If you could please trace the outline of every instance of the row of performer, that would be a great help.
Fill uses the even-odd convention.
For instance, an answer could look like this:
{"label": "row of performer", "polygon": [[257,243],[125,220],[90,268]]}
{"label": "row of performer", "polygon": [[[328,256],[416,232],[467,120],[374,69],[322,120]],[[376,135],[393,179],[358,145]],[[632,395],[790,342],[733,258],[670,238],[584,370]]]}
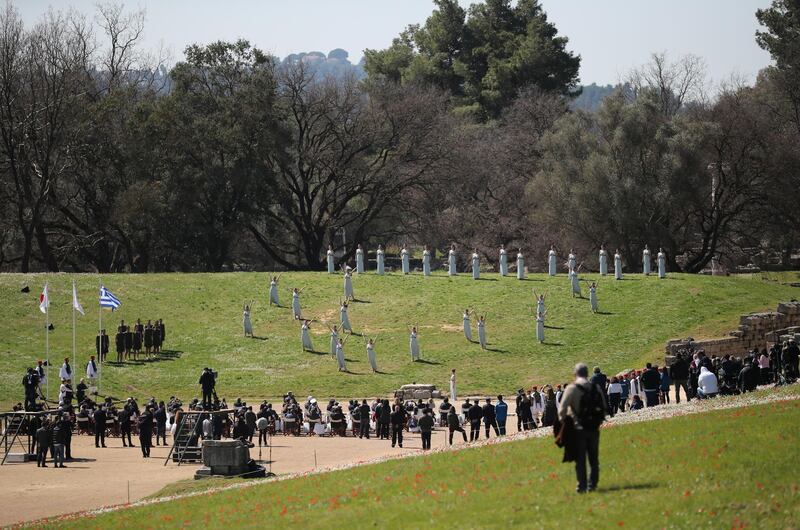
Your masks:
{"label": "row of performer", "polygon": [[[509,272],[508,251],[501,245],[499,253],[499,271],[501,276],[507,276]],[[453,276],[458,274],[457,265],[457,254],[455,245],[451,245],[448,255],[448,274]],[[549,275],[553,276],[557,274],[558,257],[555,249],[552,245],[547,258]],[[385,272],[385,253],[383,247],[379,245],[376,254],[376,273],[382,276]],[[604,276],[608,274],[608,255],[605,249],[601,245],[598,258],[600,275]],[[516,273],[518,279],[525,279],[525,257],[519,248],[516,257]],[[401,262],[401,269],[403,274],[410,274],[410,252],[405,246],[400,250]],[[663,279],[666,275],[666,255],[660,248],[656,258],[658,276]],[[616,279],[622,279],[623,273],[622,257],[617,249],[613,257],[614,275]],[[431,276],[431,251],[425,246],[422,257],[423,275]],[[645,245],[642,258],[642,272],[646,275],[651,275],[651,252]],[[480,256],[475,248],[471,257],[472,276],[477,280],[480,276]],[[360,244],[356,251],[356,272],[362,273],[366,271],[365,267],[364,250]],[[334,251],[330,245],[327,252],[327,271],[332,274],[336,272]],[[578,269],[577,257],[571,249],[566,264],[569,271]]]}

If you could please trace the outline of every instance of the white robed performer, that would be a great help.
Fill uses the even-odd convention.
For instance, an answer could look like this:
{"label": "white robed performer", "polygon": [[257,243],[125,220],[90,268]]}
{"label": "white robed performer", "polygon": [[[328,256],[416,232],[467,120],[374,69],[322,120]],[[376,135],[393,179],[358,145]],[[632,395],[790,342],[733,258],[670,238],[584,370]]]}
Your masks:
{"label": "white robed performer", "polygon": [[573,270],[577,268],[577,264],[576,257],[572,249],[571,248],[568,257],[568,270]]}
{"label": "white robed performer", "polygon": [[357,273],[362,274],[365,272],[364,263],[364,252],[361,244],[359,244],[356,251],[356,269]]}
{"label": "white robed performer", "polygon": [[354,294],[352,280],[352,269],[348,266],[343,267],[344,277],[344,294],[345,300],[354,300]]}
{"label": "white robed performer", "polygon": [[90,381],[89,387],[93,387],[96,386],[96,381],[99,376],[99,367],[93,354],[87,364],[86,371],[86,376]]}
{"label": "white robed performer", "polygon": [[410,351],[412,362],[420,360],[420,349],[418,341],[417,327],[415,326],[411,328],[409,346],[410,344]]}
{"label": "white robed performer", "polygon": [[470,314],[469,309],[465,309],[463,316],[463,332],[465,337],[469,342],[473,342],[472,337],[470,323]]}
{"label": "white robed performer", "polygon": [[344,343],[342,339],[338,339],[335,350],[335,354],[338,366],[338,370],[341,372],[347,372],[344,349],[343,350]]}
{"label": "white robed performer", "polygon": [[545,330],[544,325],[546,312],[537,313],[536,321],[537,323],[537,339],[540,343],[544,343],[545,339],[544,330]]}
{"label": "white robed performer", "polygon": [[423,276],[430,276],[431,274],[430,256],[430,252],[426,244],[423,253],[423,259],[422,257],[423,265]]}
{"label": "white robed performer", "polygon": [[295,319],[301,319],[301,315],[300,294],[303,289],[293,288],[292,293],[292,303],[293,315]]}
{"label": "white robed performer", "polygon": [[330,330],[330,354],[334,356],[336,355],[336,347],[338,343],[338,329],[336,325],[332,327],[328,326]]}
{"label": "white robed performer", "polygon": [[382,245],[379,245],[376,252],[377,270],[377,275],[384,275],[384,251]]}
{"label": "white robed performer", "polygon": [[279,300],[278,287],[278,282],[280,275],[272,277],[270,281],[269,297],[269,301],[270,305],[280,306]]}
{"label": "white robed performer", "polygon": [[410,273],[410,263],[409,252],[404,244],[401,250],[401,254],[402,272],[406,275]]}
{"label": "white robed performer", "polygon": [[499,254],[499,258],[500,276],[507,276],[508,272],[507,252],[503,245],[501,246]]}
{"label": "white robed performer", "polygon": [[335,273],[334,260],[334,253],[332,245],[329,245],[327,252],[327,269],[328,273],[333,274]]}
{"label": "white robed performer", "polygon": [[480,258],[476,248],[472,255],[472,275],[473,279],[479,279],[480,275]]}
{"label": "white robed performer", "polygon": [[616,250],[614,257],[614,274],[616,280],[622,280],[622,261],[620,253],[619,255],[619,250]]}
{"label": "white robed performer", "polygon": [[536,300],[537,304],[536,314],[543,313],[545,313],[545,294],[536,294],[535,290],[533,290],[533,293]]}
{"label": "white robed performer", "polygon": [[657,255],[658,265],[658,276],[662,279],[666,277],[666,256],[662,248],[659,248],[659,251]]}
{"label": "white robed performer", "polygon": [[481,348],[485,350],[487,349],[487,344],[485,324],[485,316],[480,316],[478,320],[477,325],[479,341]]}
{"label": "white robed performer", "polygon": [[582,295],[578,273],[576,269],[569,269],[569,275],[571,286],[572,296],[575,297],[575,296],[582,297]]}
{"label": "white robed performer", "polygon": [[651,271],[651,252],[646,244],[643,253],[643,275],[649,275]]}
{"label": "white robed performer", "polygon": [[243,310],[243,319],[244,337],[252,337],[253,335],[252,325],[250,316],[251,314],[251,307],[254,302],[244,303]]}
{"label": "white robed performer", "polygon": [[451,403],[455,404],[457,397],[456,374],[456,369],[452,369],[449,383],[450,391],[450,397]]}
{"label": "white robed performer", "polygon": [[71,381],[74,379],[72,371],[72,367],[69,364],[69,359],[65,358],[63,363],[59,371],[59,378],[62,380],[67,380]]}
{"label": "white robed performer", "polygon": [[455,246],[456,245],[452,244],[448,256],[448,273],[451,277],[457,275],[456,260],[456,255]]}
{"label": "white robed performer", "polygon": [[607,270],[607,253],[602,244],[599,251],[599,268],[601,276],[606,276],[608,271]]}
{"label": "white robed performer", "polygon": [[596,314],[598,310],[597,291],[597,285],[593,282],[589,288],[589,296],[591,311]]}
{"label": "white robed performer", "polygon": [[301,327],[301,342],[303,351],[314,351],[313,344],[311,340],[309,328],[310,328],[310,320],[303,320]]}
{"label": "white robed performer", "polygon": [[367,340],[366,345],[367,355],[369,363],[373,372],[378,372],[375,350],[374,352],[374,344],[377,338],[377,337],[373,339],[371,338]]}
{"label": "white robed performer", "polygon": [[519,248],[516,258],[517,264],[517,280],[525,280],[525,267],[524,256]]}
{"label": "white robed performer", "polygon": [[557,272],[557,260],[556,253],[554,247],[552,244],[548,254],[548,272],[550,276],[555,276]]}
{"label": "white robed performer", "polygon": [[344,331],[352,333],[352,328],[349,320],[348,309],[348,304],[346,301],[342,301],[340,305],[340,313],[341,327],[342,331]]}

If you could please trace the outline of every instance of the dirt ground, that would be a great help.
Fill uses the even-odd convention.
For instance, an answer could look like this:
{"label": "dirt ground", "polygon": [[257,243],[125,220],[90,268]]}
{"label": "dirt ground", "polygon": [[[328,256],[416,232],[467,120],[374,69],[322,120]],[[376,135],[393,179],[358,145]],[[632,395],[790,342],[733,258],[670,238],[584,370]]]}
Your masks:
{"label": "dirt ground", "polygon": [[[95,448],[93,436],[73,436],[72,449],[74,461],[65,463],[66,469],[55,469],[50,461],[47,468],[37,468],[35,461],[23,464],[6,464],[0,467],[0,527],[46,517],[131,502],[153,494],[169,483],[192,477],[198,465],[194,464],[175,465],[171,462],[163,465],[169,449],[164,447],[153,447],[150,459],[143,459],[138,445],[134,448],[122,448],[120,438],[107,438],[107,448]],[[421,440],[419,434],[412,434],[405,439],[403,448],[392,448],[389,441],[372,438],[368,441],[355,438],[286,437],[279,435],[270,440],[272,447],[272,472],[278,474],[307,471],[378,458],[403,452],[421,452]],[[439,430],[433,434],[432,447],[438,447],[447,443],[445,431]],[[251,458],[259,460],[259,449],[258,445],[250,451]],[[269,460],[269,448],[262,448],[262,458],[265,463]]]}

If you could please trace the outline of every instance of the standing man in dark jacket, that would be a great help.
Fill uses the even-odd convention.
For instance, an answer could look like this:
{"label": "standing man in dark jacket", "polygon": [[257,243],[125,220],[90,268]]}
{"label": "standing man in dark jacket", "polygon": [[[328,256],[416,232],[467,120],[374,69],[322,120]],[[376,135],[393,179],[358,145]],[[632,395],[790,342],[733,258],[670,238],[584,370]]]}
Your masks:
{"label": "standing man in dark jacket", "polygon": [[[608,377],[604,374],[599,366],[595,366],[593,370],[593,375],[590,381],[601,389],[604,395],[607,404],[609,401],[607,392],[608,382]],[[610,414],[610,408],[609,411]]]}
{"label": "standing man in dark jacket", "polygon": [[365,398],[359,407],[358,407],[360,422],[359,438],[365,437],[369,440],[370,434],[370,421],[371,409]]}
{"label": "standing man in dark jacket", "polygon": [[688,387],[689,373],[689,366],[682,353],[678,353],[675,361],[671,366],[669,370],[669,374],[674,384],[675,392],[675,399],[676,403],[680,403],[680,388],[682,388],[687,401],[690,399]]}
{"label": "standing man in dark jacket", "polygon": [[106,423],[107,417],[105,407],[99,406],[94,412],[93,415],[95,439],[95,446],[106,448],[105,439]]}
{"label": "standing man in dark jacket", "polygon": [[[166,437],[166,431],[167,415],[165,403],[161,400],[154,414],[154,418],[156,423],[156,445],[159,446],[159,437],[163,441],[163,445],[167,446]],[[255,426],[255,416],[253,413],[253,426]]]}
{"label": "standing man in dark jacket", "polygon": [[65,460],[72,461],[71,449],[72,429],[72,423],[70,415],[68,412],[64,412],[59,423],[63,432],[65,455]]}
{"label": "standing man in dark jacket", "polygon": [[490,428],[493,428],[496,436],[500,436],[496,420],[496,408],[491,402],[491,398],[486,398],[486,402],[482,409],[483,419],[485,428],[486,438],[489,439],[490,435]]}
{"label": "standing man in dark jacket", "polygon": [[524,389],[519,389],[516,396],[515,401],[516,405],[517,429],[518,433],[523,430],[523,417],[520,413],[520,408],[523,400],[524,394]]}
{"label": "standing man in dark jacket", "polygon": [[431,447],[431,437],[435,421],[431,410],[426,410],[421,418],[419,419],[418,424],[420,431],[422,443],[422,450],[429,450]]}
{"label": "standing man in dark jacket", "polygon": [[46,462],[48,450],[49,450],[51,441],[50,425],[49,421],[46,417],[42,422],[41,426],[37,430],[35,434],[37,449],[37,467],[47,467]]}
{"label": "standing man in dark jacket", "polygon": [[503,437],[506,433],[506,424],[508,412],[508,405],[503,399],[503,395],[498,395],[497,398],[498,402],[495,406],[495,418],[497,426],[499,430],[499,435]]}
{"label": "standing man in dark jacket", "polygon": [[150,450],[152,445],[153,423],[153,415],[149,407],[145,407],[144,412],[140,415],[138,424],[139,428],[139,436],[141,451],[142,449],[143,458],[150,458]]}
{"label": "standing man in dark jacket", "polygon": [[52,442],[54,450],[54,467],[64,468],[64,447],[66,436],[66,432],[61,422],[56,420],[52,433]]}
{"label": "standing man in dark jacket", "polygon": [[475,401],[469,409],[467,414],[470,422],[471,431],[470,436],[470,442],[479,440],[481,420],[483,416],[483,411],[477,399]]}
{"label": "standing man in dark jacket", "polygon": [[[129,405],[126,404],[118,414],[118,419],[123,446],[124,447],[134,447],[131,437],[132,428],[131,419],[131,413]],[[126,442],[126,436],[127,438],[127,445]]]}
{"label": "standing man in dark jacket", "polygon": [[454,406],[452,406],[449,412],[447,417],[449,433],[449,444],[452,445],[453,441],[453,433],[457,431],[462,433],[463,438],[465,443],[467,442],[467,438],[466,434],[464,430],[461,426],[459,417]]}
{"label": "standing man in dark jacket", "polygon": [[23,378],[22,383],[24,387],[25,395],[25,400],[24,407],[25,411],[35,411],[36,407],[36,397],[39,384],[39,378],[33,368],[28,367],[26,375]]}
{"label": "standing man in dark jacket", "polygon": [[205,410],[210,410],[212,405],[212,396],[215,386],[215,379],[211,370],[206,367],[203,370],[198,382],[201,386],[202,392],[202,402]]}
{"label": "standing man in dark jacket", "polygon": [[658,401],[658,395],[660,384],[660,376],[657,369],[652,366],[651,363],[647,363],[646,368],[640,377],[640,381],[644,390],[646,399],[646,406],[651,407],[659,404]]}
{"label": "standing man in dark jacket", "polygon": [[403,430],[405,426],[405,414],[399,405],[394,405],[394,409],[390,416],[391,433],[392,447],[395,447],[396,442],[402,449],[403,435]]}

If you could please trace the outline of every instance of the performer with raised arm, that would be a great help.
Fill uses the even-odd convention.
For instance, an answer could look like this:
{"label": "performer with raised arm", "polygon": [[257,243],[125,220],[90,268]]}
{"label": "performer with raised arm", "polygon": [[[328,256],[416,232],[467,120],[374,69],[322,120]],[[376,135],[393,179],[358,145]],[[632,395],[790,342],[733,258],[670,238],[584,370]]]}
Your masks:
{"label": "performer with raised arm", "polygon": [[569,271],[569,277],[570,279],[572,296],[575,297],[575,296],[582,297],[581,287],[580,286],[580,282],[577,269],[571,268]]}
{"label": "performer with raised arm", "polygon": [[658,274],[660,279],[666,278],[666,256],[662,248],[660,248],[657,256],[658,264]]}
{"label": "performer with raised arm", "polygon": [[334,256],[333,246],[328,244],[327,254],[326,252],[327,262],[327,271],[330,275],[335,273]]}
{"label": "performer with raised arm", "polygon": [[451,373],[449,387],[450,385],[450,398],[451,402],[455,403],[457,399],[456,371],[456,369],[452,369]]}
{"label": "performer with raised arm", "polygon": [[544,343],[545,341],[544,327],[546,311],[537,313],[536,321],[537,323],[537,338],[540,343]]}
{"label": "performer with raised arm", "polygon": [[280,306],[279,300],[278,285],[278,281],[281,275],[275,275],[270,278],[269,301],[270,305]]}
{"label": "performer with raised arm", "polygon": [[313,352],[314,350],[310,335],[310,325],[311,321],[303,318],[301,326],[301,342],[303,351],[309,351]]}
{"label": "performer with raised arm", "polygon": [[384,261],[384,251],[382,245],[378,245],[378,248],[376,252],[377,274],[380,275],[384,275],[385,266]]}
{"label": "performer with raised arm", "polygon": [[501,245],[499,255],[499,271],[501,276],[507,276],[508,272],[507,252],[504,246],[505,245]]}
{"label": "performer with raised arm", "polygon": [[649,277],[651,270],[651,252],[646,244],[643,251],[643,274]]}
{"label": "performer with raised arm", "polygon": [[483,350],[487,350],[487,342],[485,324],[485,316],[481,315],[478,320],[477,325],[479,341],[480,345]]}
{"label": "performer with raised arm", "polygon": [[557,272],[557,259],[555,250],[554,245],[551,245],[548,255],[548,272],[550,276],[556,276]]}
{"label": "performer with raised arm", "polygon": [[545,295],[544,293],[536,295],[538,294],[533,289],[533,293],[536,300],[537,304],[536,314],[541,313],[545,313]]}
{"label": "performer with raised arm", "polygon": [[607,253],[602,244],[599,251],[599,272],[601,276],[607,276]]}
{"label": "performer with raised arm", "polygon": [[354,293],[352,281],[352,271],[351,267],[342,265],[342,270],[344,274],[343,278],[344,282],[344,297],[346,301],[354,300]]}
{"label": "performer with raised arm", "polygon": [[300,293],[305,289],[299,289],[295,287],[292,290],[292,301],[293,317],[298,320],[302,318],[301,314]]}
{"label": "performer with raised arm", "polygon": [[431,276],[431,257],[429,249],[427,245],[424,248],[422,262],[423,260],[423,276]]}
{"label": "performer with raised arm", "polygon": [[472,264],[472,277],[476,280],[480,278],[480,258],[476,248],[474,249],[471,260]]}
{"label": "performer with raised arm", "polygon": [[451,244],[451,247],[448,254],[448,273],[451,277],[457,275],[457,266],[456,255],[455,244]]}
{"label": "performer with raised arm", "polygon": [[567,266],[568,264],[568,270],[573,270],[577,268],[577,264],[576,257],[573,250],[574,249],[570,249],[570,253],[569,251]]}
{"label": "performer with raised arm", "polygon": [[375,338],[369,338],[366,342],[366,349],[369,363],[373,372],[375,373],[379,371],[378,370],[375,351],[374,350],[374,345],[377,339],[377,335]]}
{"label": "performer with raised arm", "polygon": [[243,319],[244,337],[253,337],[253,332],[251,320],[251,307],[254,302],[252,301],[250,302],[245,302],[243,306]]}
{"label": "performer with raised arm", "polygon": [[330,332],[330,354],[335,357],[336,353],[336,348],[338,341],[338,328],[336,325],[332,326],[332,327],[328,325]]}
{"label": "performer with raised arm", "polygon": [[598,311],[597,290],[597,286],[596,282],[592,282],[589,288],[589,292],[590,308],[593,313],[597,313]]}
{"label": "performer with raised arm", "polygon": [[344,347],[344,343],[347,339],[346,336],[344,340],[339,338],[336,345],[335,354],[337,360],[338,368],[339,372],[347,372],[346,362],[345,358]]}
{"label": "performer with raised arm", "polygon": [[402,271],[404,275],[408,275],[410,272],[410,263],[409,252],[405,244],[404,244],[401,250],[401,255]]}
{"label": "performer with raised arm", "polygon": [[340,314],[341,328],[343,332],[347,332],[352,333],[352,327],[349,320],[348,309],[348,301],[340,301]]}
{"label": "performer with raised arm", "polygon": [[516,258],[517,266],[517,280],[524,280],[526,276],[525,273],[525,263],[523,254],[520,247],[518,251]]}
{"label": "performer with raised arm", "polygon": [[361,274],[365,272],[364,261],[364,252],[361,244],[358,244],[356,251],[356,273]]}
{"label": "performer with raised arm", "polygon": [[409,343],[412,362],[418,361],[420,358],[420,350],[417,331],[417,326],[412,326],[410,333],[410,341]]}
{"label": "performer with raised arm", "polygon": [[471,331],[470,320],[470,313],[469,309],[465,309],[463,315],[463,331],[464,335],[468,342],[473,342]]}
{"label": "performer with raised arm", "polygon": [[620,280],[623,278],[622,271],[622,259],[618,249],[616,249],[614,257],[614,274],[616,280]]}

